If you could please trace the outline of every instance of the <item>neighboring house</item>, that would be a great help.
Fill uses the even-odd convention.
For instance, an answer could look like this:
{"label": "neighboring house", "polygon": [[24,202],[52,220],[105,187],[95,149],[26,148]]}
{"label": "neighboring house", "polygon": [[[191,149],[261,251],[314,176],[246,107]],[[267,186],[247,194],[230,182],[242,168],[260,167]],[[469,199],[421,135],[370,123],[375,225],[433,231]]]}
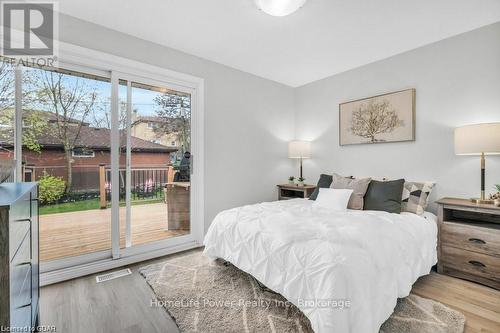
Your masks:
{"label": "neighboring house", "polygon": [[164,118],[152,116],[138,116],[135,111],[132,118],[131,133],[134,136],[148,141],[175,148],[178,150],[181,148],[181,143],[179,138],[179,134],[175,132],[167,133],[163,133],[158,128],[167,121]]}
{"label": "neighboring house", "polygon": [[[110,154],[110,129],[91,127],[88,123],[84,123],[82,127],[77,126],[79,121],[73,120],[74,126],[67,126],[71,137],[75,137],[79,128],[79,132],[75,147],[72,152],[73,190],[80,191],[97,190],[99,182],[98,172],[100,163],[109,167],[111,159]],[[42,134],[38,135],[36,139],[42,148],[40,152],[30,150],[23,146],[23,161],[26,167],[26,173],[29,180],[37,180],[45,172],[60,177],[67,178],[67,166],[64,149],[61,141],[55,134],[55,116],[48,114],[49,128]],[[133,169],[143,169],[166,168],[170,162],[170,154],[178,150],[174,147],[169,147],[131,136],[131,161]],[[4,130],[0,132],[0,159],[12,158],[13,153],[12,132],[6,131],[4,126]],[[121,148],[120,167],[125,168],[125,144]],[[123,135],[122,143],[126,142]]]}

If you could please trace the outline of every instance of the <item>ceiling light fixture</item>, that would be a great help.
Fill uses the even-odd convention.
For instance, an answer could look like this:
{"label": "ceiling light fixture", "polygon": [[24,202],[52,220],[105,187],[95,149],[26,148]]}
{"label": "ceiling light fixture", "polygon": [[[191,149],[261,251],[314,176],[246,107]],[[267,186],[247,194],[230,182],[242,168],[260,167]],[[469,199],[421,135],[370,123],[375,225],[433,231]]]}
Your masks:
{"label": "ceiling light fixture", "polygon": [[255,0],[257,7],[266,13],[273,16],[285,16],[291,14],[301,8],[307,0]]}

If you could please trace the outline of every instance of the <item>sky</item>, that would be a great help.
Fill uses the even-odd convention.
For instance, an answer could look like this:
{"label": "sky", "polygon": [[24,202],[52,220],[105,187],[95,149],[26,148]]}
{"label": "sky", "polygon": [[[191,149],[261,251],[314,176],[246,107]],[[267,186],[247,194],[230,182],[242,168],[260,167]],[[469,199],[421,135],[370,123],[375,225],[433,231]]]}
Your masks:
{"label": "sky", "polygon": [[[132,90],[132,109],[138,111],[138,115],[145,116],[152,116],[156,115],[155,110],[159,107],[154,101],[155,97],[161,96],[161,93],[139,88],[133,87]],[[95,86],[100,96],[104,98],[109,101],[111,93],[111,84],[107,82],[96,81],[92,80],[92,85]],[[123,85],[119,85],[119,97],[121,101],[126,102],[127,98],[127,87]],[[76,78],[70,78],[76,80]],[[83,78],[78,78],[81,80]]]}
{"label": "sky", "polygon": [[[91,78],[78,73],[70,73],[75,75],[63,74],[63,86],[70,90],[78,83],[79,87],[83,87],[90,92],[95,89],[99,96],[99,107],[94,108],[97,115],[101,110],[109,112],[111,97],[111,83]],[[160,107],[154,102],[155,98],[162,95],[163,93],[139,87],[132,86],[132,109],[137,110],[138,116],[154,116]],[[23,70],[23,82],[34,82],[36,86],[32,89],[29,88],[25,91],[34,91],[39,88],[38,82],[48,79],[47,72],[39,69],[32,68]],[[127,98],[127,85],[119,84],[119,97],[121,101],[126,102]],[[11,75],[0,76],[0,79],[5,81],[0,82],[2,85],[10,81],[13,87],[14,75],[13,70]],[[36,103],[36,95],[31,96],[33,104],[29,103],[33,108],[37,108]],[[14,100],[14,91],[12,87],[12,100]],[[28,83],[23,83],[23,88],[25,84],[31,85]],[[41,105],[39,109],[44,109]],[[105,108],[101,107],[105,104]]]}
{"label": "sky", "polygon": [[[162,93],[146,89],[136,87],[132,87],[132,99],[133,109],[138,111],[138,114],[144,116],[151,116],[156,114],[154,111],[158,109],[158,105],[154,101],[155,98],[162,95]],[[100,96],[103,103],[110,104],[111,88],[111,82],[101,81],[83,77],[80,77],[64,74],[64,85],[71,88],[77,82],[86,84],[88,88],[95,88]],[[127,89],[126,85],[119,84],[119,97],[121,101],[126,102],[127,98]],[[37,69],[30,69],[36,71],[41,71]]]}
{"label": "sky", "polygon": [[[138,111],[138,115],[143,116],[151,116],[156,115],[155,111],[159,106],[154,102],[154,98],[162,95],[161,93],[139,88],[132,87],[132,109]],[[126,101],[127,95],[127,91],[126,86],[120,86],[120,92],[119,90],[120,100]]]}

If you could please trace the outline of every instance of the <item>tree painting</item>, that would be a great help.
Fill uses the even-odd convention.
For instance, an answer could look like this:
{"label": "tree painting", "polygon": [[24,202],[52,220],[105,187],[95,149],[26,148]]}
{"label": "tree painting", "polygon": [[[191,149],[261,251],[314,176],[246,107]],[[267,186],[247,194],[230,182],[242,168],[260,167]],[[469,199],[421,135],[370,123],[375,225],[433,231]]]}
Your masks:
{"label": "tree painting", "polygon": [[368,102],[367,104],[362,104],[353,112],[350,130],[353,134],[369,140],[368,143],[383,142],[383,139],[377,139],[377,135],[391,133],[399,127],[404,126],[404,121],[400,119],[395,109],[391,105],[389,101],[385,99],[380,101],[372,98]]}

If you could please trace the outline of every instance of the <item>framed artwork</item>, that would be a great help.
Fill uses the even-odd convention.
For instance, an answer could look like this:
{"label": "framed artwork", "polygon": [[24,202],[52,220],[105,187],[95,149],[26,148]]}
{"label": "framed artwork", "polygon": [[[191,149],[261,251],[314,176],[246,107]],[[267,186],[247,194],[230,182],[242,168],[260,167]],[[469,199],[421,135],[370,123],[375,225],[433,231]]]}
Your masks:
{"label": "framed artwork", "polygon": [[415,89],[403,90],[347,102],[339,104],[339,145],[365,144],[369,144],[390,142],[415,141]]}

